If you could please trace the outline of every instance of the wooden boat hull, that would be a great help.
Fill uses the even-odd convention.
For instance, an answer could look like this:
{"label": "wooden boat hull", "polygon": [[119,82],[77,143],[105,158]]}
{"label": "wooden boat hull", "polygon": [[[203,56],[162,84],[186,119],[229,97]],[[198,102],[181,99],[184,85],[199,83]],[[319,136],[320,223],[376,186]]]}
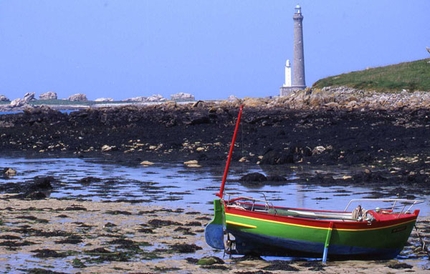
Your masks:
{"label": "wooden boat hull", "polygon": [[[409,214],[403,214],[397,218],[379,215],[377,220],[371,222],[363,221],[308,218],[293,216],[285,216],[230,207],[223,205],[225,232],[231,234],[233,253],[238,254],[252,254],[272,256],[292,256],[321,257],[326,246],[328,247],[328,255],[330,259],[364,259],[368,258],[375,259],[388,259],[396,257],[402,250],[408,239],[418,217],[419,209]],[[329,241],[327,241],[329,232],[330,231]]]}

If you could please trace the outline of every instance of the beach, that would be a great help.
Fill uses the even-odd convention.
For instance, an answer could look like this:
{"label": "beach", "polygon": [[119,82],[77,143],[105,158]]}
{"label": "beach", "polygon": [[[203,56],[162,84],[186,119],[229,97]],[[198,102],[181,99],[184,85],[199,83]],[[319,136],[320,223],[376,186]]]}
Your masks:
{"label": "beach", "polygon": [[[257,258],[236,256],[230,257],[207,246],[204,240],[204,225],[212,218],[209,214],[177,208],[167,208],[132,204],[125,202],[96,202],[52,199],[30,200],[13,198],[9,195],[1,195],[0,200],[1,213],[0,254],[1,272],[34,273],[189,273],[284,273],[294,271],[305,273],[426,273],[430,266],[427,255],[416,247],[419,243],[418,235],[414,231],[409,241],[413,247],[405,248],[416,254],[407,259],[397,259],[385,261],[328,261],[326,265],[319,261],[305,261],[301,260],[283,261],[274,259],[267,261]],[[430,233],[430,218],[420,218],[417,225],[421,236],[428,238]],[[215,256],[215,264],[199,265],[199,259]],[[53,272],[35,272],[44,270]]]}

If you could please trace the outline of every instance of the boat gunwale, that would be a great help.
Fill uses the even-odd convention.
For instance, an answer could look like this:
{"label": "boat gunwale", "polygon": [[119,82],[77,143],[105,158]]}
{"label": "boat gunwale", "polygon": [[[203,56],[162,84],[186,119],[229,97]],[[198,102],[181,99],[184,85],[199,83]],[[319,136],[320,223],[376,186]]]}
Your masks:
{"label": "boat gunwale", "polygon": [[[241,199],[249,200],[249,197],[240,197],[226,201],[223,199],[224,211],[226,215],[232,215],[244,217],[252,219],[270,222],[288,224],[305,227],[312,227],[326,229],[329,222],[334,222],[336,225],[336,229],[349,230],[355,230],[370,229],[369,225],[374,229],[386,228],[392,226],[397,226],[405,223],[416,222],[419,212],[419,208],[412,212],[377,212],[373,210],[366,211],[371,214],[374,219],[370,220],[357,220],[352,218],[352,212],[332,210],[318,210],[272,206],[270,208],[275,209],[274,213],[268,211],[267,204],[256,204],[249,202],[238,203]],[[277,214],[275,210],[285,210],[298,215],[289,215]],[[252,209],[248,209],[240,205],[245,205],[252,206]],[[265,210],[255,210],[255,208],[263,209]],[[235,203],[230,204],[231,200]],[[317,213],[312,216],[311,213]],[[327,214],[333,214],[328,217]],[[344,214],[351,215],[350,217]]]}

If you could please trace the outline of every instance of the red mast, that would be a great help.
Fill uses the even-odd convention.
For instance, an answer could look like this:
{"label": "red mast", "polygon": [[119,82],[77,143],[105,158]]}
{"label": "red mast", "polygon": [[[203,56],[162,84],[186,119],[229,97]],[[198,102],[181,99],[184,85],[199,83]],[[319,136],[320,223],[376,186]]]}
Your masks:
{"label": "red mast", "polygon": [[226,164],[223,176],[219,193],[218,193],[215,195],[221,198],[222,198],[228,173],[231,160],[235,142],[236,140],[237,134],[239,127],[240,122],[243,108],[243,105],[241,105],[239,111],[237,119],[233,136]]}

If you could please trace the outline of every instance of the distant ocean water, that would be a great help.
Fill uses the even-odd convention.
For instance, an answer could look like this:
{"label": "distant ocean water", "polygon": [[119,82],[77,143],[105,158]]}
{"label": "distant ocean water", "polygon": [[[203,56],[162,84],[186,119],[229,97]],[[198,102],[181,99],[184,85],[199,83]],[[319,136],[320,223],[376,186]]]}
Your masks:
{"label": "distant ocean water", "polygon": [[21,113],[23,111],[0,111],[0,115],[4,115],[11,114]]}
{"label": "distant ocean water", "polygon": [[[17,111],[0,111],[0,115],[4,115],[13,114],[21,113],[24,111],[20,110],[15,110]],[[60,110],[60,112],[69,114],[70,113],[78,110],[74,109],[70,109],[68,110]]]}

